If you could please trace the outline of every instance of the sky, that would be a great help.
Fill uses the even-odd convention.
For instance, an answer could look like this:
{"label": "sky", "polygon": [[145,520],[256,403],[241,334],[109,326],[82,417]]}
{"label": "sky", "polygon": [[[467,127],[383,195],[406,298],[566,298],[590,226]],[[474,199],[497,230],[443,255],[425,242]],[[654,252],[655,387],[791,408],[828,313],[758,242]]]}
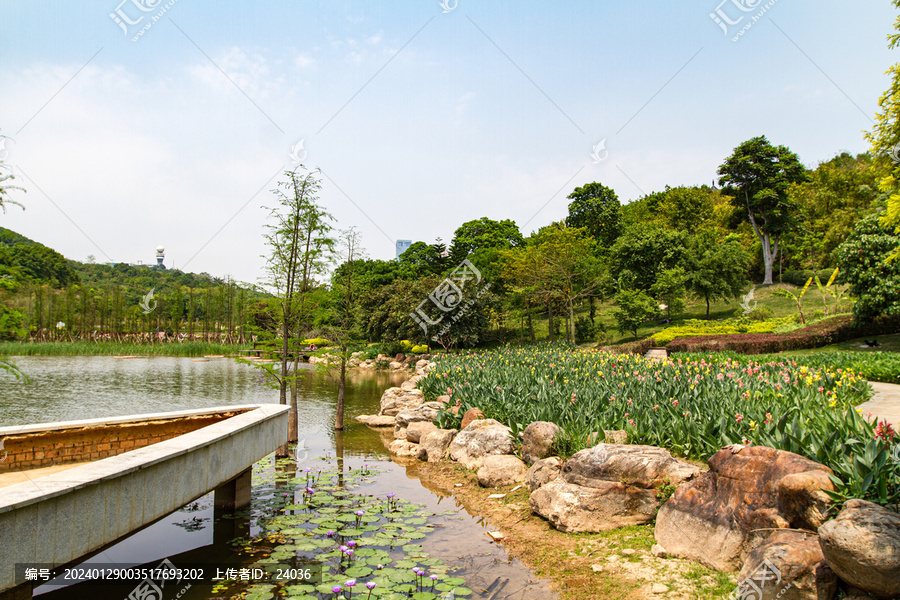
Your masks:
{"label": "sky", "polygon": [[623,203],[670,186],[710,184],[733,147],[759,134],[792,149],[809,168],[844,151],[856,153],[869,150],[863,133],[872,128],[880,97],[890,84],[885,72],[900,56],[886,47],[896,13],[889,0],[704,0],[620,2],[597,0],[558,2],[468,0],[207,2],[192,0],[92,0],[70,3],[0,0],[0,134],[7,136],[0,151],[26,192],[13,195],[27,210],[9,206],[0,224],[52,247],[73,260],[153,263],[157,245],[166,247],[166,266],[257,284],[265,264],[264,228],[277,182],[298,163],[322,170],[320,201],[333,216],[335,228],[358,227],[370,258],[393,259],[395,239],[449,242],[459,224],[483,217],[514,220],[525,235],[566,216],[569,192],[594,180],[614,189]]}

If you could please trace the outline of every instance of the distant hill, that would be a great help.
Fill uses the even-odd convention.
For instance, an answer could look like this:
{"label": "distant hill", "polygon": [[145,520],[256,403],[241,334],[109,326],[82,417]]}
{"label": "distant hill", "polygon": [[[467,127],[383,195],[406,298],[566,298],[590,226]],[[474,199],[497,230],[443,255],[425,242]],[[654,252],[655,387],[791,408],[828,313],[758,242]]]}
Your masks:
{"label": "distant hill", "polygon": [[44,245],[9,229],[0,227],[0,246],[12,246],[16,244],[24,244],[29,245],[44,246]]}

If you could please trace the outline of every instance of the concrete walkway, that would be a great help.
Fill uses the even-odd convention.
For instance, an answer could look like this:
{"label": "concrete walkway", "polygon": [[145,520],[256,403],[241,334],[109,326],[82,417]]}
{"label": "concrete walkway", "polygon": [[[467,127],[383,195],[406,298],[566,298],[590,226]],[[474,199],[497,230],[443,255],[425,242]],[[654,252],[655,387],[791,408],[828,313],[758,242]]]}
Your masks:
{"label": "concrete walkway", "polygon": [[900,429],[900,385],[894,384],[875,382],[869,382],[875,391],[874,398],[858,406],[862,410],[862,414],[865,418],[870,411],[879,421],[884,420],[888,422],[893,426],[894,430]]}

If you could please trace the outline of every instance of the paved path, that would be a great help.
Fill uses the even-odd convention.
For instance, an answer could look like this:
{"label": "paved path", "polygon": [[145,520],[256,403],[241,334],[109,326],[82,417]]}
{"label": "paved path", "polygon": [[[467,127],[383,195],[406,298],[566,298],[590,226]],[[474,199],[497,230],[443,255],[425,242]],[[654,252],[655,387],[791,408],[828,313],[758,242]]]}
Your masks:
{"label": "paved path", "polygon": [[885,420],[892,424],[893,428],[896,430],[900,429],[900,385],[876,382],[869,382],[875,391],[874,398],[858,406],[862,411],[864,417],[870,412],[880,420]]}

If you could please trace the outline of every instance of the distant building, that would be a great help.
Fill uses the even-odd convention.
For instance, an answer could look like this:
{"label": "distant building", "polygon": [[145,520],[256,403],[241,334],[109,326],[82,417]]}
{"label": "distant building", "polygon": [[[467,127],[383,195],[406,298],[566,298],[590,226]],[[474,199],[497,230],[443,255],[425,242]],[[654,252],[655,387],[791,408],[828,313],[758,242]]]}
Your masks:
{"label": "distant building", "polygon": [[165,250],[163,246],[158,246],[156,249],[156,259],[158,267],[165,268],[163,263],[165,256]]}
{"label": "distant building", "polygon": [[399,260],[400,255],[408,249],[412,244],[412,240],[396,240],[396,259]]}

